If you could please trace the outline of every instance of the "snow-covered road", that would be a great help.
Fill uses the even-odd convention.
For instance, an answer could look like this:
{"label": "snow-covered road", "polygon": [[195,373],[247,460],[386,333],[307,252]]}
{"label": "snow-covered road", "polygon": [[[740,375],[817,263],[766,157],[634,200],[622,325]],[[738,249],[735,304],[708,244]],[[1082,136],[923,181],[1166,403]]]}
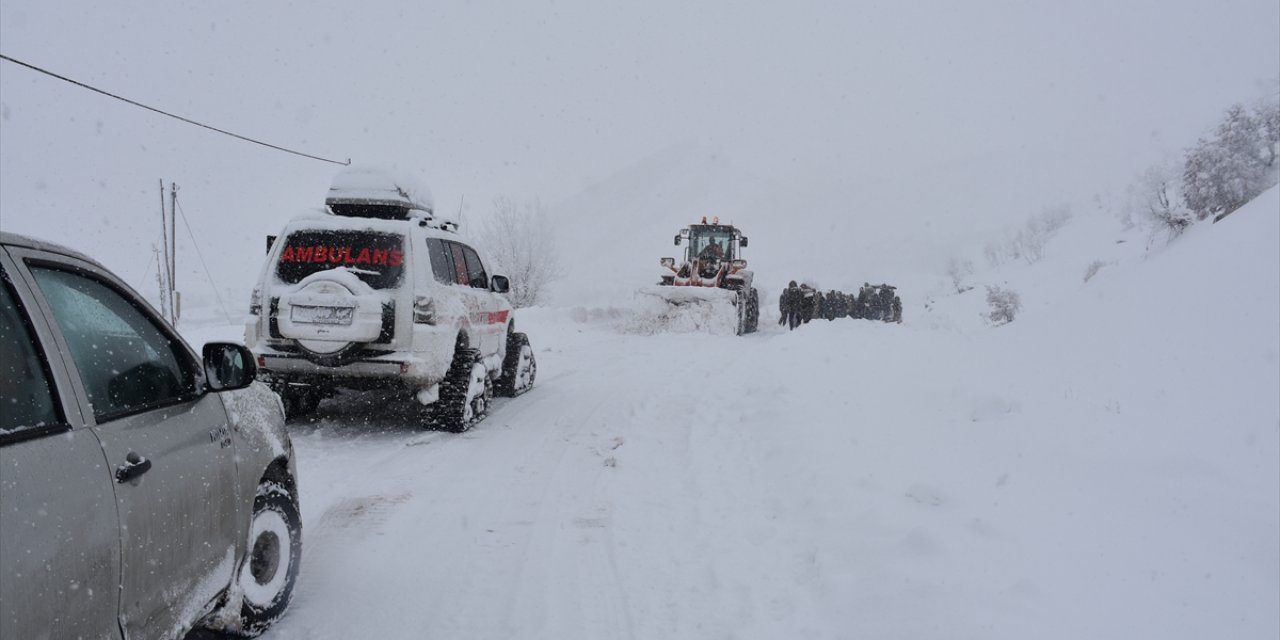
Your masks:
{"label": "snow-covered road", "polygon": [[[1277,427],[1245,416],[1216,426],[1185,416],[1196,402],[1145,403],[1140,392],[1114,388],[1105,354],[1049,347],[1082,366],[1048,362],[997,348],[994,338],[850,320],[749,336],[631,335],[560,312],[534,311],[521,322],[537,343],[541,374],[534,393],[501,403],[485,422],[461,436],[418,431],[411,412],[387,411],[384,397],[324,405],[316,423],[292,425],[300,464],[306,551],[296,602],[268,638],[841,638],[1214,637],[1225,629],[1267,629],[1267,606],[1276,596],[1275,490],[1257,486],[1258,477],[1276,469]],[[1229,443],[1201,452],[1196,441],[1211,429]]]}
{"label": "snow-covered road", "polygon": [[[522,309],[517,319],[538,352],[539,378],[533,392],[498,404],[486,420],[464,435],[422,431],[403,400],[373,395],[345,396],[322,403],[317,420],[290,424],[299,462],[305,554],[294,603],[267,640],[464,638],[468,639],[1091,638],[1273,638],[1280,635],[1280,254],[1279,191],[1274,190],[1252,211],[1201,231],[1159,254],[1114,261],[1086,285],[1079,281],[1088,253],[1023,274],[1027,306],[1015,323],[994,330],[978,321],[980,291],[912,304],[901,326],[853,320],[818,321],[786,333],[766,315],[762,333],[746,336],[636,332],[627,308]],[[1188,292],[1210,292],[1210,304],[1188,304]]]}

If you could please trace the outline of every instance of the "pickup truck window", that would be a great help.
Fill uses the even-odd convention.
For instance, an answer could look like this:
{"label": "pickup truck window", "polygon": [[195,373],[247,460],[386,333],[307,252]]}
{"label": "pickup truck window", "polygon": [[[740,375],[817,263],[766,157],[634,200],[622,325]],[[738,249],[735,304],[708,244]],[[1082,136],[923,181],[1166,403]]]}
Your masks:
{"label": "pickup truck window", "polygon": [[54,394],[42,352],[8,282],[8,276],[5,272],[0,279],[0,437],[63,422]]}
{"label": "pickup truck window", "polygon": [[90,277],[69,271],[33,265],[31,271],[50,308],[67,344],[92,406],[94,415],[99,423],[169,404],[191,397],[195,391],[194,363],[180,355],[182,349],[132,303],[114,289]]}

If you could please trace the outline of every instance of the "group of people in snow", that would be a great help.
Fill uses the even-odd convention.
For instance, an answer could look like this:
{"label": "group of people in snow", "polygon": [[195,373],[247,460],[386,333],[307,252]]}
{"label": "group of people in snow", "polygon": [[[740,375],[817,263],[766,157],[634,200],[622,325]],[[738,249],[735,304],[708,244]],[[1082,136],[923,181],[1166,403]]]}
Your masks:
{"label": "group of people in snow", "polygon": [[787,326],[791,330],[816,318],[834,319],[847,317],[900,323],[902,319],[902,302],[895,292],[897,288],[888,284],[872,285],[866,282],[856,296],[835,290],[824,293],[806,284],[798,284],[793,279],[781,294],[779,303],[780,315],[779,324]]}

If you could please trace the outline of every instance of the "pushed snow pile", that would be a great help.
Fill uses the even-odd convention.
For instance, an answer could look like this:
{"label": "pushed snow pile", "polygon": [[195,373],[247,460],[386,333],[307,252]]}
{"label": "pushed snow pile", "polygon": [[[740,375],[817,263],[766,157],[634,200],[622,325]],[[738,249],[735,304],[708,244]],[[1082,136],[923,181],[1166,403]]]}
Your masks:
{"label": "pushed snow pile", "polygon": [[736,292],[723,289],[696,287],[651,286],[638,289],[632,313],[620,319],[617,326],[622,332],[649,335],[661,333],[706,333],[724,335],[735,335],[737,326]]}
{"label": "pushed snow pile", "polygon": [[389,206],[433,212],[433,198],[428,188],[412,175],[392,168],[375,165],[351,165],[337,174],[332,181],[326,200],[327,205]]}

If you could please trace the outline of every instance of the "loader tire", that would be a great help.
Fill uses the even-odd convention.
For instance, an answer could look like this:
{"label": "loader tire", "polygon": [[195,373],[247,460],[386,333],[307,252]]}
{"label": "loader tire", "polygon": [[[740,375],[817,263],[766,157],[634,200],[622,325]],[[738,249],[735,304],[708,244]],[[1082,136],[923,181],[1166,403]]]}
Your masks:
{"label": "loader tire", "polygon": [[758,292],[753,288],[748,290],[739,290],[736,301],[737,319],[736,335],[745,335],[756,331],[758,327]]}

